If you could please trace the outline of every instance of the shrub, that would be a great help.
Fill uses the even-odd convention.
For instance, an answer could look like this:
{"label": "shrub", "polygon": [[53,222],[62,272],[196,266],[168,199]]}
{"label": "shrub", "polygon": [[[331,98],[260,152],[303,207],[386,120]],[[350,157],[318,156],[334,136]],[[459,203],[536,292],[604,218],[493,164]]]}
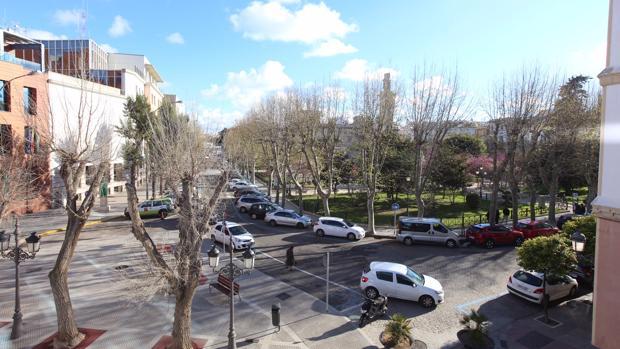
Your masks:
{"label": "shrub", "polygon": [[477,194],[471,193],[466,195],[465,202],[467,209],[472,211],[476,211],[479,209],[480,205],[480,198]]}
{"label": "shrub", "polygon": [[384,330],[384,334],[388,342],[392,346],[396,346],[400,344],[407,343],[411,344],[410,341],[410,333],[412,329],[411,321],[401,314],[396,314],[392,315],[390,319],[385,326]]}
{"label": "shrub", "polygon": [[572,234],[577,230],[581,233],[585,235],[587,240],[585,245],[583,254],[585,255],[594,256],[596,241],[596,220],[594,216],[586,216],[584,217],[573,217],[573,219],[564,223],[562,230],[566,237],[570,239]]}

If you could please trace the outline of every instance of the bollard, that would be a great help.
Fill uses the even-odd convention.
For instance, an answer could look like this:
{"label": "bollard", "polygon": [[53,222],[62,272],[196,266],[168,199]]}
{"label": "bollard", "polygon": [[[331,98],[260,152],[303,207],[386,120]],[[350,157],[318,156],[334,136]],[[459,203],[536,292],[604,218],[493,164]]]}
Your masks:
{"label": "bollard", "polygon": [[271,313],[272,311],[272,325],[276,327],[278,332],[280,331],[280,303],[274,303],[276,304],[272,304]]}

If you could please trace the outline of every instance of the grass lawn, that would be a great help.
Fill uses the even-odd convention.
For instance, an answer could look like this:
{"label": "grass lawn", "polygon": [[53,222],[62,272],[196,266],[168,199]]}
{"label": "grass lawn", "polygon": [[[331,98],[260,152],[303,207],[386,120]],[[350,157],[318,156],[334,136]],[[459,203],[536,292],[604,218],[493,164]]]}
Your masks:
{"label": "grass lawn", "polygon": [[[487,220],[486,215],[489,205],[489,200],[481,200],[480,210],[469,210],[465,204],[465,195],[456,195],[453,203],[450,196],[437,195],[435,199],[436,205],[425,210],[425,217],[433,217],[440,218],[447,225],[451,227],[467,226]],[[365,193],[355,193],[351,195],[340,193],[331,197],[329,202],[332,216],[341,217],[357,223],[366,224],[367,220],[366,198]],[[375,203],[375,220],[377,225],[391,226],[394,222],[394,211],[390,210],[393,201],[399,202],[400,210],[396,211],[397,216],[417,216],[417,208],[414,197],[410,195],[408,201],[406,195],[399,195],[398,200],[389,199],[385,193],[379,193]],[[324,214],[321,199],[315,195],[308,195],[304,197],[304,209],[320,215]],[[529,216],[529,205],[522,205],[519,214],[519,218],[525,218]],[[291,201],[297,203],[297,198],[292,196]],[[542,210],[539,214],[545,214],[546,210]]]}

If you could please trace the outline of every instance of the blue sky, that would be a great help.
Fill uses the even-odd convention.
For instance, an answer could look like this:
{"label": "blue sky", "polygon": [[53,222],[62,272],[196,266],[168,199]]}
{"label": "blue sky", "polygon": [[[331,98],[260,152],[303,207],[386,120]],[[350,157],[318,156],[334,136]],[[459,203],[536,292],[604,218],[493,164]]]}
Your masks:
{"label": "blue sky", "polygon": [[145,54],[156,67],[165,81],[164,91],[178,94],[186,103],[187,109],[197,113],[204,122],[214,127],[229,126],[261,97],[283,88],[333,80],[345,88],[367,75],[390,71],[405,79],[413,66],[424,64],[457,67],[468,92],[482,101],[492,81],[525,65],[539,64],[551,71],[566,75],[583,74],[594,76],[604,68],[606,42],[608,2],[604,0],[481,0],[305,1],[301,0],[229,1],[220,0],[192,1],[65,0],[32,2],[10,0],[0,5],[0,26],[11,27],[17,25],[38,36],[63,36],[80,39],[79,21],[85,11],[87,36],[120,52]]}

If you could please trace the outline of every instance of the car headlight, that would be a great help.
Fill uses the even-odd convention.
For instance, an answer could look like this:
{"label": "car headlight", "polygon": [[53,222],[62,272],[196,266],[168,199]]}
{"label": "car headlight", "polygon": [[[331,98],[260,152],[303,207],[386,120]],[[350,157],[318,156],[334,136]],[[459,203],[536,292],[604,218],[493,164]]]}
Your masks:
{"label": "car headlight", "polygon": [[444,291],[443,293],[443,290],[439,291],[435,290],[433,291],[438,295],[443,295]]}

